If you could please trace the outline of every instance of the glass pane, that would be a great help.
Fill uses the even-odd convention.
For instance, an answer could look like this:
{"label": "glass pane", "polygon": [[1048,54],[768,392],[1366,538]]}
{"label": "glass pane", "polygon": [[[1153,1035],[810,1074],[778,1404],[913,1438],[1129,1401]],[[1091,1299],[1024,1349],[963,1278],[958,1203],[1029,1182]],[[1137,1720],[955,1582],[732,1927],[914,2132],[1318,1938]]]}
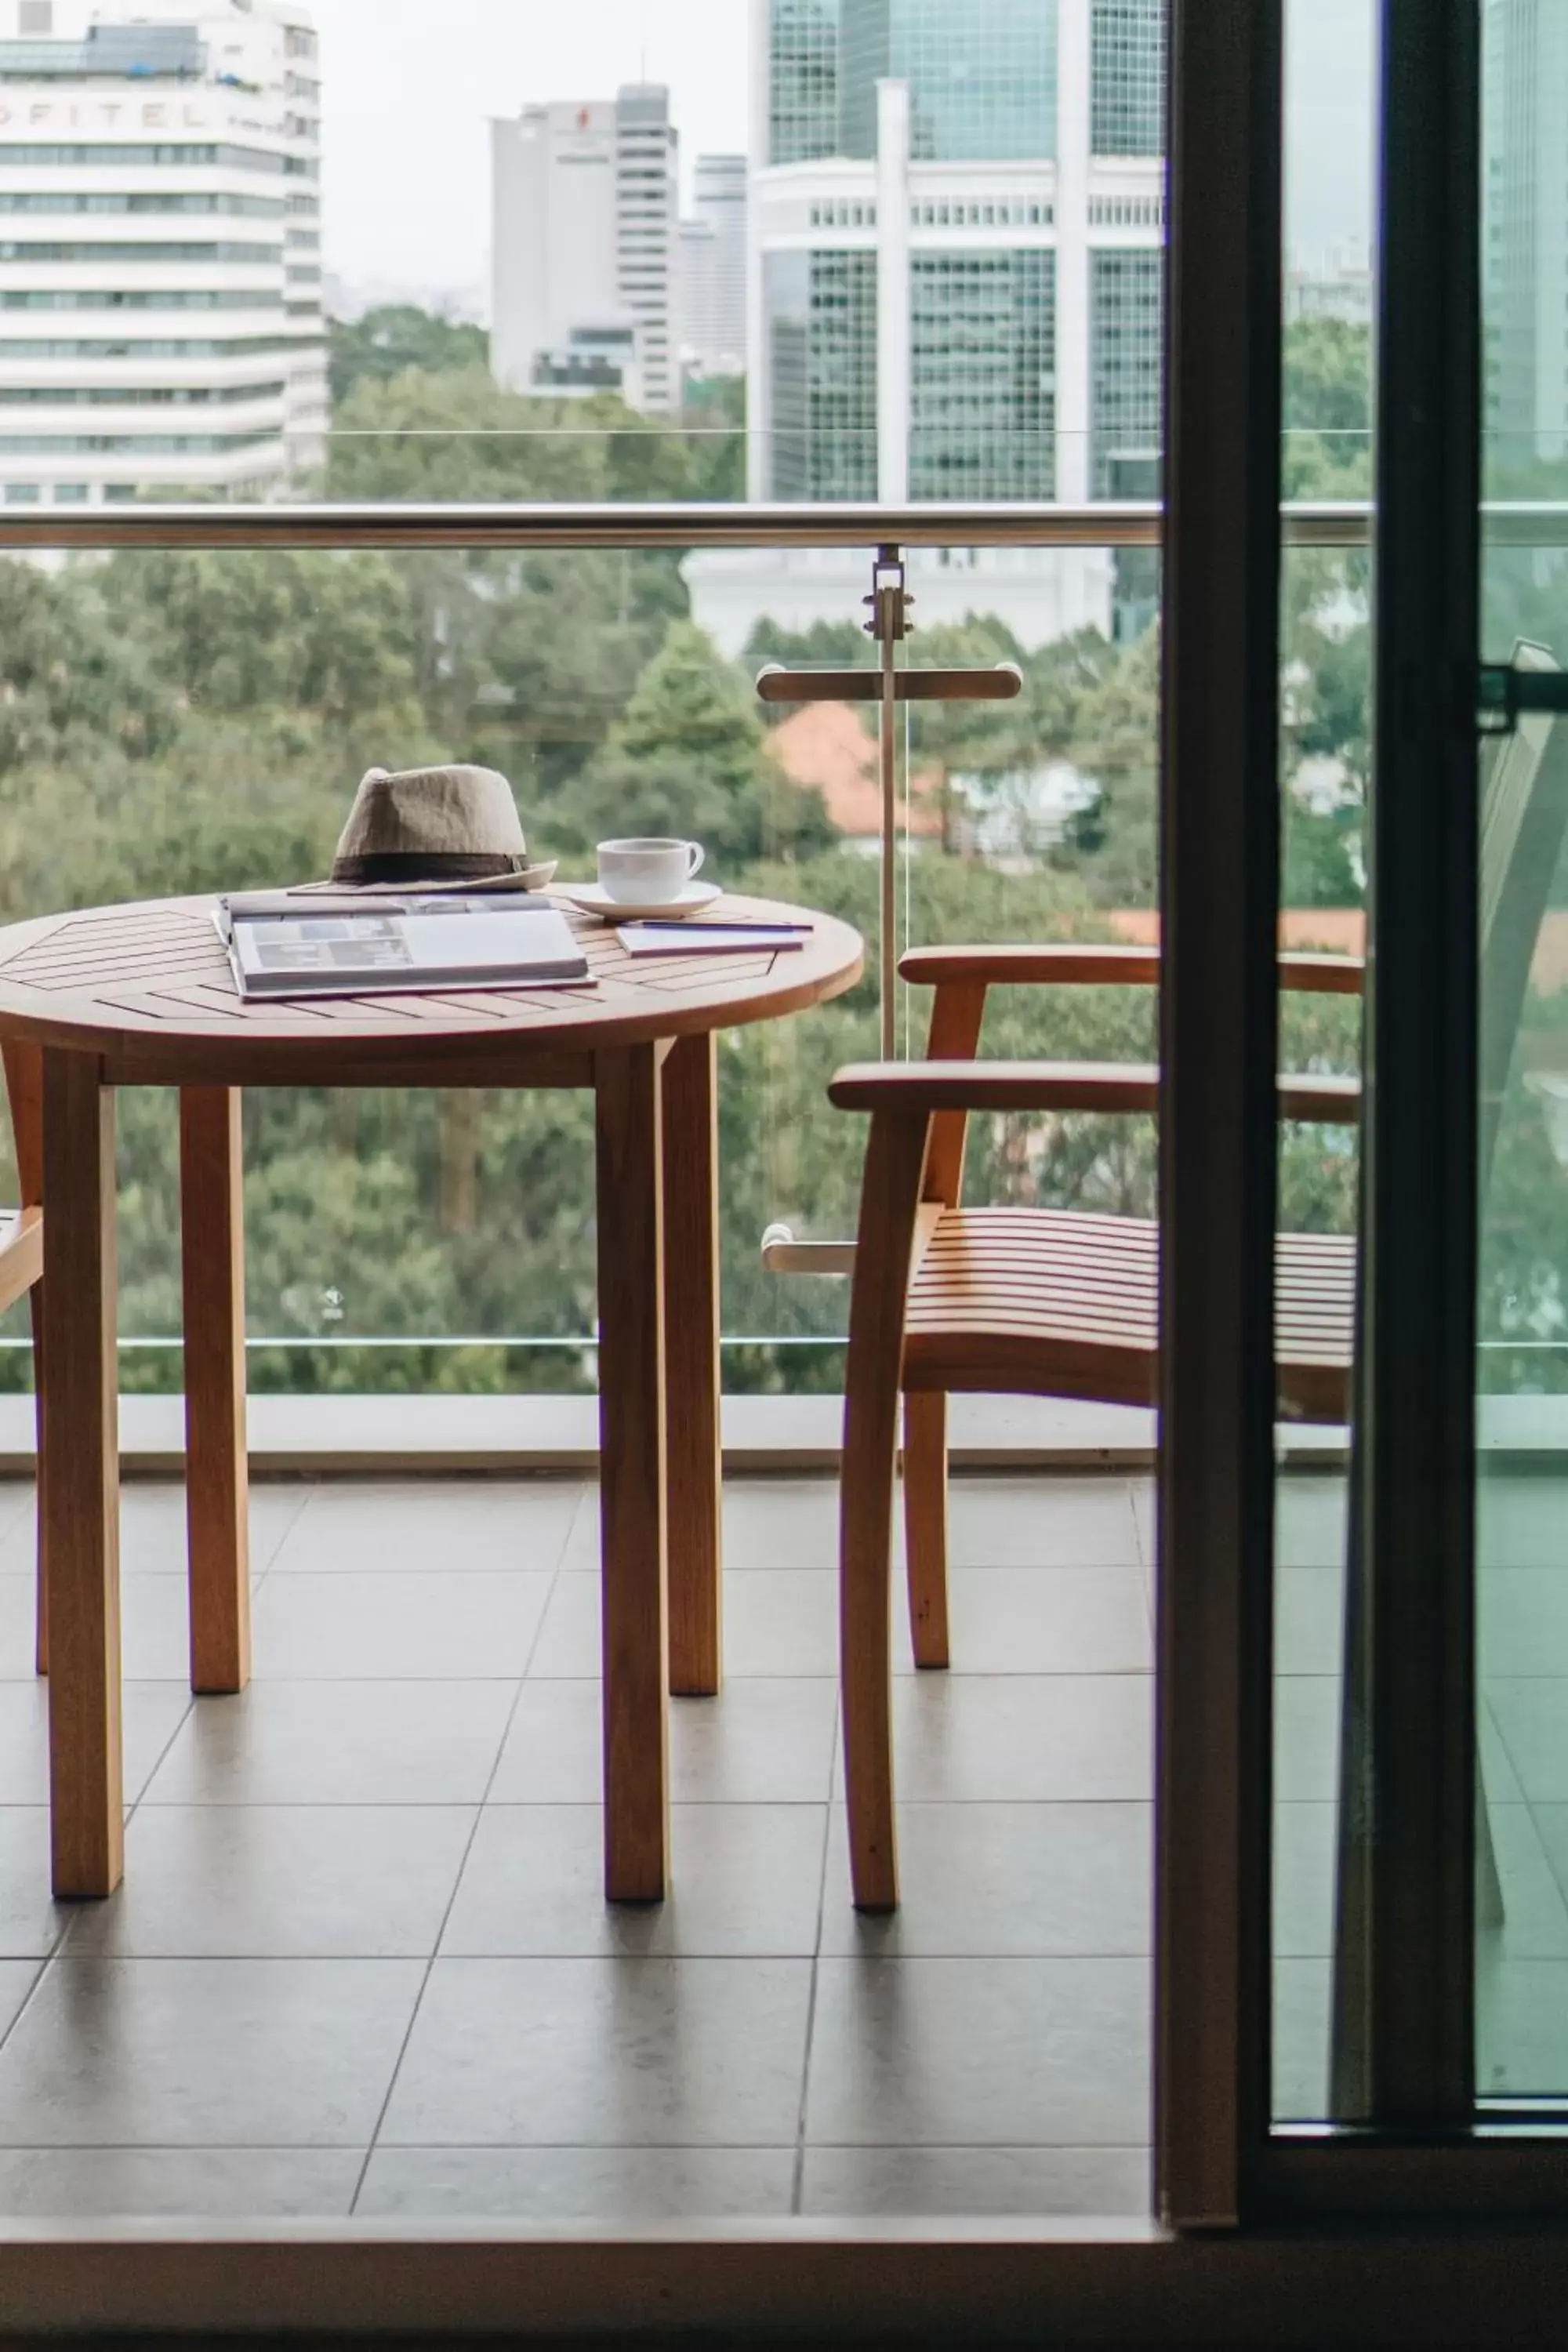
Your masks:
{"label": "glass pane", "polygon": [[[1306,1416],[1282,1374],[1276,1518],[1274,1738],[1274,2116],[1279,2122],[1322,2119],[1329,2111],[1350,1430]],[[1290,0],[1287,14],[1287,224],[1282,482],[1286,500],[1370,499],[1373,383],[1371,234],[1375,12],[1372,0]],[[1363,948],[1363,814],[1369,779],[1370,556],[1364,545],[1332,551],[1287,550],[1282,588],[1281,944],[1288,949],[1358,956]],[[1356,1225],[1357,1138],[1353,1128],[1283,1124],[1279,1140],[1281,1269],[1291,1235],[1332,1236],[1345,1248],[1339,1276],[1348,1285]],[[1358,995],[1285,992],[1281,998],[1280,1066],[1289,1071],[1356,1076],[1361,1068],[1361,1008]]]}
{"label": "glass pane", "polygon": [[[1568,719],[1527,713],[1511,734],[1483,742],[1480,763],[1480,1287],[1479,1304],[1477,1582],[1480,1785],[1478,1794],[1477,2087],[1483,2100],[1568,2097],[1568,1005],[1562,943],[1568,906]],[[1568,13],[1490,0],[1484,16],[1484,289],[1487,367],[1485,482],[1488,498],[1539,508],[1527,547],[1500,517],[1488,517],[1483,545],[1483,657],[1538,677],[1568,664],[1568,524],[1552,520],[1566,487],[1562,232],[1568,220],[1568,129],[1549,96],[1568,68]]]}

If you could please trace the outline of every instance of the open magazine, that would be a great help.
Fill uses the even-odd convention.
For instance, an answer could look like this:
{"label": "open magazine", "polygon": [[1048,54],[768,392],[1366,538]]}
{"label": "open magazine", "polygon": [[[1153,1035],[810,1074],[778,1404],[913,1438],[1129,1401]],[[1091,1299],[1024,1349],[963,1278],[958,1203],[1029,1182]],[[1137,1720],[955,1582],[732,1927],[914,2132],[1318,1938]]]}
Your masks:
{"label": "open magazine", "polygon": [[416,896],[375,899],[279,892],[236,896],[220,901],[215,916],[241,997],[253,1000],[412,992],[458,987],[468,990],[582,984],[589,981],[588,964],[563,915],[542,898],[518,892],[504,899]]}

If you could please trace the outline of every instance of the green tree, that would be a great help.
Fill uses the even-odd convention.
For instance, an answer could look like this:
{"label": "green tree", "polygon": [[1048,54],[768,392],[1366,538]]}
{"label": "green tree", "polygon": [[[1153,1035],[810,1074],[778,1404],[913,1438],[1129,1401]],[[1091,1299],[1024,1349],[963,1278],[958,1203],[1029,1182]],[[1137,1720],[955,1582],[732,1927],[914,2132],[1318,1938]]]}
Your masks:
{"label": "green tree", "polygon": [[331,319],[328,328],[330,387],[333,405],[342,404],[362,383],[385,383],[411,370],[434,374],[489,368],[489,336],[481,327],[450,320],[407,303],[373,307],[353,322]]}
{"label": "green tree", "polygon": [[1154,904],[1158,889],[1159,630],[1152,630],[1119,656],[1112,667],[1079,700],[1073,720],[1073,760],[1095,788],[1094,800],[1068,822],[1066,847],[1097,902],[1110,907],[1143,908]]}
{"label": "green tree", "polygon": [[753,696],[740,674],[721,659],[708,635],[690,622],[677,621],[638,681],[629,704],[583,776],[576,796],[583,817],[598,835],[672,835],[701,840],[727,866],[767,855],[800,857],[826,845],[833,835],[819,794],[793,785],[767,753]]}

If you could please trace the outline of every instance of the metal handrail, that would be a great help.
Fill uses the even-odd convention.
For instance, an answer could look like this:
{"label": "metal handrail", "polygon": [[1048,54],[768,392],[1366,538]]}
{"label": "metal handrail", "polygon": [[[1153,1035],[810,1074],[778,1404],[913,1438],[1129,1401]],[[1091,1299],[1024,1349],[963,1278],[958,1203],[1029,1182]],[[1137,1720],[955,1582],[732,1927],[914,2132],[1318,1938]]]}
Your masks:
{"label": "metal handrail", "polygon": [[[1162,540],[1162,509],[1157,502],[1106,502],[1087,505],[926,503],[901,507],[845,504],[602,503],[140,505],[114,509],[0,510],[0,550],[105,551],[125,547],[330,550],[452,548],[486,550],[868,548],[892,541],[909,548],[1157,549]],[[1371,541],[1373,509],[1367,501],[1288,503],[1282,509],[1285,543],[1295,549],[1354,549]],[[1483,540],[1489,548],[1568,549],[1568,501],[1483,503]]]}
{"label": "metal handrail", "polygon": [[[0,509],[0,550],[103,551],[125,547],[238,549],[678,549],[868,548],[893,541],[906,547],[1153,548],[1161,542],[1162,509],[1154,501],[1087,506],[925,504],[904,506],[517,502],[436,505],[353,504],[143,505],[77,510]],[[1368,535],[1370,509],[1363,504],[1294,506],[1288,509],[1287,535],[1294,544],[1329,548],[1361,546]],[[1568,543],[1568,508],[1563,508],[1560,541]]]}

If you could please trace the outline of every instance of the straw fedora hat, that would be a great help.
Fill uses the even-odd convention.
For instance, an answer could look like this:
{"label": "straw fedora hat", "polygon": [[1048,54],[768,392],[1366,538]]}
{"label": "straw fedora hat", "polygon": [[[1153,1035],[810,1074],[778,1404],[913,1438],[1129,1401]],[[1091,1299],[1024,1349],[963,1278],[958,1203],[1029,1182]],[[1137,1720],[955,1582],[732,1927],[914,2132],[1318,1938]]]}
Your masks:
{"label": "straw fedora hat", "polygon": [[395,772],[373,768],[363,779],[337,847],[330,884],[339,889],[452,891],[543,888],[556,871],[553,863],[531,865],[510,785],[500,772],[477,766],[457,765]]}

